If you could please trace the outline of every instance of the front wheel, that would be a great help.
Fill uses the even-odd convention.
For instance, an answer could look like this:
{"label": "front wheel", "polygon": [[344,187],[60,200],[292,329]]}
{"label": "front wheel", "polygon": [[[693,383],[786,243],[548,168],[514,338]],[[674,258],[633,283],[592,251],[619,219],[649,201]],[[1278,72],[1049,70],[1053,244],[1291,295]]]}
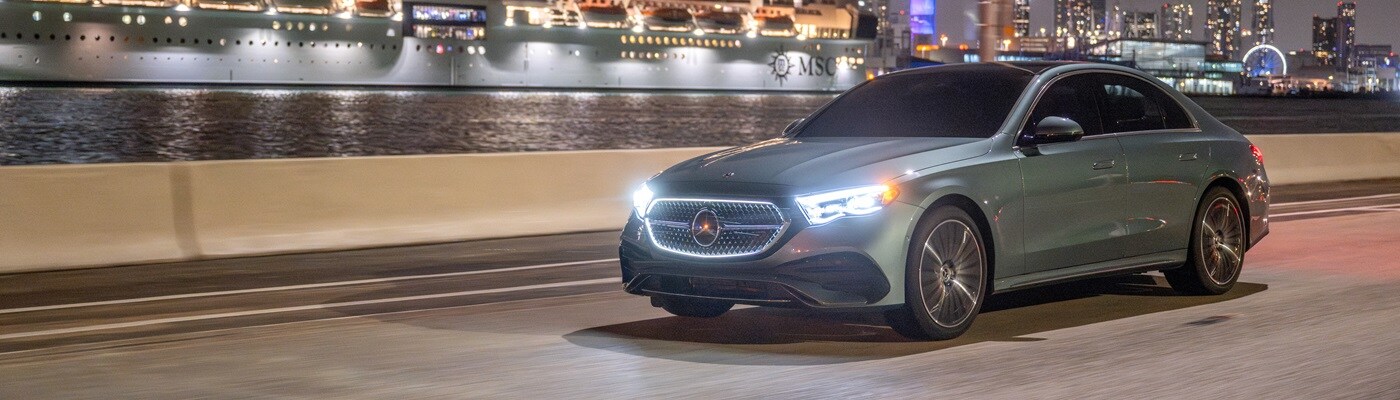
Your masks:
{"label": "front wheel", "polygon": [[951,206],[945,206],[934,210],[919,222],[907,257],[905,294],[906,300],[904,306],[885,314],[890,326],[904,336],[916,339],[946,340],[958,337],[968,330],[983,303],[986,293],[988,274],[987,250],[976,222],[964,210]]}
{"label": "front wheel", "polygon": [[1197,210],[1188,252],[1188,262],[1180,268],[1164,271],[1168,283],[1175,289],[1181,292],[1194,294],[1215,295],[1224,293],[1231,289],[1238,280],[1242,267],[1245,248],[1245,224],[1243,215],[1234,194],[1220,186],[1208,190]]}

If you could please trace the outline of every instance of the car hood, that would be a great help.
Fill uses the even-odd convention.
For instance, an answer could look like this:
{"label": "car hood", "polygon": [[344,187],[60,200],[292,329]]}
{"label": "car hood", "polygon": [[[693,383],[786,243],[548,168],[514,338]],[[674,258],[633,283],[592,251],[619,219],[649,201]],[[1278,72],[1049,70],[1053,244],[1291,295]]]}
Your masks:
{"label": "car hood", "polygon": [[671,167],[653,179],[654,185],[674,194],[693,194],[716,191],[723,187],[745,187],[747,192],[756,187],[767,188],[757,190],[772,195],[792,195],[839,188],[883,183],[910,172],[985,154],[990,149],[988,140],[977,138],[779,138],[725,150],[693,158]]}

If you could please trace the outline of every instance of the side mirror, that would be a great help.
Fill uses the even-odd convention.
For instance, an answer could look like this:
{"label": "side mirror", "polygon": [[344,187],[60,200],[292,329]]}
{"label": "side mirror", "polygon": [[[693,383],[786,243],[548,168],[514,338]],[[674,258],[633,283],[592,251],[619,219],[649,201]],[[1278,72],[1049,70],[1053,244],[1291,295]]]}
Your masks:
{"label": "side mirror", "polygon": [[805,118],[798,118],[785,127],[783,131],[783,136],[789,136],[794,133],[794,129],[800,125],[805,121]]}
{"label": "side mirror", "polygon": [[1078,123],[1072,120],[1065,118],[1053,116],[1049,116],[1041,120],[1035,127],[1032,139],[1035,145],[1044,144],[1075,141],[1081,139],[1084,135],[1084,130]]}

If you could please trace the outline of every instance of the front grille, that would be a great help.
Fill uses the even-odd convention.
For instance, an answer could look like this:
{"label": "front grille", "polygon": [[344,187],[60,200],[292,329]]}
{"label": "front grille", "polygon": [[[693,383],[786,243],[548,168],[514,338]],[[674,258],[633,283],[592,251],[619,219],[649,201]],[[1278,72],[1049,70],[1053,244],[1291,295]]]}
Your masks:
{"label": "front grille", "polygon": [[[767,250],[785,230],[788,223],[777,206],[771,203],[724,200],[674,200],[662,199],[654,202],[647,214],[648,231],[654,245],[664,250],[685,255],[701,257],[721,257],[751,255]],[[719,233],[712,244],[703,245],[691,234],[691,224],[702,210],[710,210],[719,220]]]}

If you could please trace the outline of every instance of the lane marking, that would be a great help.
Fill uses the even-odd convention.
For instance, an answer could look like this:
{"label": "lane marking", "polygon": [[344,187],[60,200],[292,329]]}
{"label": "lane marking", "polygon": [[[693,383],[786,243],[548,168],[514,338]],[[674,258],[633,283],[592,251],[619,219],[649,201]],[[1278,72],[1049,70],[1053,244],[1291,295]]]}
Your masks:
{"label": "lane marking", "polygon": [[1353,211],[1393,211],[1400,212],[1400,209],[1391,208],[1398,205],[1379,205],[1377,206],[1354,207],[1346,208],[1330,209],[1295,212],[1290,213],[1274,214],[1269,215],[1270,218],[1286,217],[1290,216],[1318,214]]}
{"label": "lane marking", "polygon": [[513,292],[530,290],[610,283],[621,283],[617,278],[600,278],[588,280],[563,282],[502,288],[476,290],[380,299],[366,300],[254,310],[176,317],[58,329],[7,334],[0,335],[0,340],[14,339],[127,328],[164,324],[198,321],[300,311],[317,310],[344,307],[441,298]]}
{"label": "lane marking", "polygon": [[[575,294],[543,298],[533,298],[486,303],[459,305],[379,312],[315,319],[300,320],[257,325],[240,326],[174,333],[168,335],[183,335],[212,334],[246,329],[263,328],[273,328],[285,326],[322,322],[331,322],[365,318],[462,309],[495,305],[508,305],[533,301],[566,299],[576,297],[623,294],[623,291]],[[152,337],[138,337],[103,341],[63,344],[55,346],[0,352],[0,356],[15,356],[24,357],[24,354],[51,351],[61,351],[72,348],[88,346],[97,346],[88,350],[101,350],[110,349],[114,346],[139,345],[147,345],[156,343],[135,343]]]}
{"label": "lane marking", "polygon": [[75,308],[136,303],[242,294],[269,292],[356,285],[422,279],[426,279],[496,273],[552,268],[619,261],[616,258],[591,260],[492,269],[421,275],[414,275],[356,280],[257,288],[158,296],[113,300],[4,309],[0,309],[0,314],[7,314]]}
{"label": "lane marking", "polygon": [[1348,201],[1355,200],[1364,200],[1400,196],[1400,193],[1392,193],[1388,194],[1384,194],[1365,196],[1343,198],[1327,199],[1281,203],[1276,203],[1272,204],[1272,207],[1276,207],[1293,206],[1313,204],[1327,203]]}

